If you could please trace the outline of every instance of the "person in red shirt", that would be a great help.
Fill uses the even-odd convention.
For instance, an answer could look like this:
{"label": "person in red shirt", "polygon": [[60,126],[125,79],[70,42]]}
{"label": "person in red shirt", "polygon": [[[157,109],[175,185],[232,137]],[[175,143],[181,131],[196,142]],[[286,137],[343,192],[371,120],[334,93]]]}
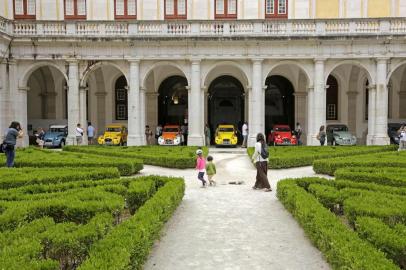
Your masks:
{"label": "person in red shirt", "polygon": [[205,159],[203,156],[203,151],[200,149],[199,148],[196,152],[197,157],[196,162],[196,169],[198,172],[198,181],[199,179],[202,183],[202,188],[206,187],[206,181],[204,178],[206,163]]}

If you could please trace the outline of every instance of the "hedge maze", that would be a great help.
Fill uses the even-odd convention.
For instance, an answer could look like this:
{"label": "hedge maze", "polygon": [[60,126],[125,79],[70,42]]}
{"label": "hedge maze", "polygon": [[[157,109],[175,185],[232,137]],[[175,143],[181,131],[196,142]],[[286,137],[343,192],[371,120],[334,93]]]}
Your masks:
{"label": "hedge maze", "polygon": [[168,220],[183,198],[185,185],[183,179],[157,176],[130,178],[120,178],[121,175],[132,175],[142,169],[144,163],[139,159],[120,157],[111,158],[101,155],[67,152],[44,151],[33,149],[25,149],[17,151],[16,168],[0,168],[0,269],[15,270],[80,269],[141,269],[148,255],[153,242],[157,239],[164,223]]}
{"label": "hedge maze", "polygon": [[304,178],[284,180],[278,183],[277,197],[299,222],[315,245],[322,251],[330,264],[335,269],[406,269],[406,152],[388,152],[358,155],[349,157],[318,160],[314,162],[314,170],[318,173],[331,174],[336,176],[335,180],[328,180],[324,178]]}

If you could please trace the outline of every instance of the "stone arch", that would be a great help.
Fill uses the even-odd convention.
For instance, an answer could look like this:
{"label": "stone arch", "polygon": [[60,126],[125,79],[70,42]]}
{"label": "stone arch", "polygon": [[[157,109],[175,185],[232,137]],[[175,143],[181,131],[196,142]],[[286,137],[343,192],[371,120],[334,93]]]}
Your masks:
{"label": "stone arch", "polygon": [[343,65],[351,65],[359,67],[362,70],[364,70],[367,76],[369,81],[371,84],[375,84],[375,81],[374,76],[373,76],[370,74],[374,74],[370,69],[370,68],[363,63],[359,61],[355,60],[343,60],[345,61],[340,61],[332,65],[332,66],[325,70],[324,78],[324,82],[326,83],[329,75],[335,70],[339,67]]}
{"label": "stone arch", "polygon": [[128,84],[129,80],[128,77],[125,71],[121,66],[116,63],[109,61],[100,61],[86,68],[81,77],[80,83],[80,87],[86,87],[86,84],[89,77],[92,72],[103,66],[112,66],[119,70],[125,77]]}
{"label": "stone arch", "polygon": [[65,70],[65,67],[52,62],[46,61],[41,61],[33,64],[27,67],[28,68],[21,73],[24,74],[20,77],[19,86],[23,88],[28,86],[28,81],[31,75],[37,70],[42,67],[50,66],[55,68],[57,70],[62,74],[66,81],[68,81],[68,77]]}
{"label": "stone arch", "polygon": [[[240,81],[240,82],[244,87],[245,92],[252,84],[250,77],[244,69],[243,66],[236,62],[232,61],[220,61],[222,62],[217,62],[208,68],[206,72],[202,74],[202,81],[201,85],[207,89],[216,78],[223,76],[231,76],[235,78]],[[233,69],[226,71],[228,70],[218,70],[223,67],[230,67]]]}
{"label": "stone arch", "polygon": [[159,86],[163,81],[172,76],[176,76],[176,75],[185,77],[188,82],[189,85],[190,83],[188,73],[185,69],[185,68],[178,64],[179,63],[168,61],[159,61],[154,63],[149,67],[145,70],[141,71],[140,77],[141,79],[141,88],[146,88],[147,84],[147,81],[150,76],[152,72],[158,68],[168,66],[175,68],[177,72],[172,72],[165,75],[160,78],[160,80],[155,82],[155,85],[157,85],[156,89],[154,89],[154,92],[158,91]]}
{"label": "stone arch", "polygon": [[310,66],[307,66],[302,63],[297,61],[287,60],[283,60],[271,65],[267,70],[264,70],[264,74],[263,78],[266,80],[269,76],[274,75],[279,75],[285,77],[290,80],[292,80],[292,78],[288,78],[285,74],[281,74],[277,73],[273,74],[278,67],[285,66],[293,66],[297,67],[300,71],[302,71],[306,78],[308,83],[308,87],[312,85],[313,85],[313,79],[312,72],[310,68]]}
{"label": "stone arch", "polygon": [[396,64],[389,72],[387,76],[387,80],[386,78],[387,84],[389,84],[389,82],[394,73],[400,68],[405,65],[406,65],[406,60],[402,61]]}

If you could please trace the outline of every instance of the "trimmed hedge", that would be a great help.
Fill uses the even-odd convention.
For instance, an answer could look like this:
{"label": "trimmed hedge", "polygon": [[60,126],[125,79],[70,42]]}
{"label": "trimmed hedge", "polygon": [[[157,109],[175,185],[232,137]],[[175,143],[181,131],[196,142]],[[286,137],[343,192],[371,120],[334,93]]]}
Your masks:
{"label": "trimmed hedge", "polygon": [[342,179],[355,181],[360,182],[374,183],[383,185],[387,185],[397,187],[406,187],[406,168],[386,167],[379,168],[371,167],[355,167],[353,168],[340,168],[335,171],[335,179],[342,180]]}
{"label": "trimmed hedge", "polygon": [[381,220],[376,218],[366,217],[358,217],[356,221],[356,229],[359,236],[375,245],[378,248],[382,250],[393,260],[397,263],[403,268],[406,268],[406,225],[398,224],[392,228],[387,225]]}
{"label": "trimmed hedge", "polygon": [[[178,146],[174,147],[156,146],[123,147],[97,146],[65,146],[64,151],[94,154],[102,156],[133,158],[142,160],[144,164],[152,165],[171,168],[178,168],[182,169],[187,168],[195,168],[195,159],[197,147],[186,147]],[[205,146],[203,150],[207,156],[208,150]]]}
{"label": "trimmed hedge", "polygon": [[82,168],[78,170],[70,168],[62,168],[57,170],[45,168],[39,168],[35,169],[31,168],[0,168],[0,189],[8,189],[28,185],[58,184],[59,183],[87,180],[96,180],[110,178],[116,178],[120,177],[119,171],[115,167],[107,168],[96,168]]}
{"label": "trimmed hedge", "polygon": [[183,180],[179,179],[168,182],[156,192],[156,194],[141,207],[137,211],[133,217],[116,227],[107,237],[100,241],[92,247],[88,258],[79,268],[80,270],[127,269],[141,269],[147,257],[155,239],[159,236],[159,233],[164,224],[176,209],[183,197],[185,188]]}
{"label": "trimmed hedge", "polygon": [[[269,168],[274,169],[308,166],[312,165],[315,160],[323,160],[338,157],[344,157],[368,153],[386,152],[395,150],[394,146],[352,146],[348,147],[342,146],[296,146],[292,147],[269,147],[269,152],[270,156],[268,166]],[[248,156],[252,157],[255,148],[247,148]]]}
{"label": "trimmed hedge", "polygon": [[374,270],[399,269],[394,263],[386,258],[384,253],[378,250],[369,243],[360,239],[356,233],[350,230],[332,213],[321,205],[314,196],[306,192],[302,187],[298,186],[296,180],[283,180],[278,183],[277,196],[283,204],[293,215],[296,218],[312,241],[324,254],[333,269],[363,269]]}
{"label": "trimmed hedge", "polygon": [[335,171],[340,168],[363,167],[385,168],[390,167],[406,168],[406,151],[396,152],[398,151],[393,151],[393,152],[358,155],[350,157],[344,158],[336,158],[324,160],[316,160],[313,164],[314,171],[317,173],[321,173],[330,175],[334,175]]}
{"label": "trimmed hedge", "polygon": [[[119,170],[121,175],[132,175],[142,170],[143,166],[142,161],[135,159],[113,157],[115,158],[109,158],[96,155],[73,153],[58,151],[42,150],[31,148],[26,148],[17,151],[16,156],[15,167],[54,168],[72,167],[82,171],[84,167],[96,167],[98,168],[115,167]],[[1,154],[0,161],[5,165],[5,156]]]}

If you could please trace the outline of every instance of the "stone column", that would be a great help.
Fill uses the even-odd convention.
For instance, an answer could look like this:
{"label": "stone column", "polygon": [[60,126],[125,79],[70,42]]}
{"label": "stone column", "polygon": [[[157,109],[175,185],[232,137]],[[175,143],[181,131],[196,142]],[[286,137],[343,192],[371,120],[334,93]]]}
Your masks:
{"label": "stone column", "polygon": [[4,134],[9,124],[9,106],[7,88],[6,81],[7,77],[6,70],[6,63],[2,62],[4,63],[0,63],[0,141],[1,143],[4,139]]}
{"label": "stone column", "polygon": [[138,146],[143,144],[143,127],[141,127],[141,121],[140,98],[140,83],[139,72],[140,60],[129,60],[130,64],[130,79],[129,77],[130,84],[128,94],[128,135],[127,146]]}
{"label": "stone column", "polygon": [[202,110],[201,108],[204,101],[202,99],[201,78],[200,59],[191,59],[191,83],[189,100],[188,113],[189,114],[188,118],[189,130],[188,141],[188,145],[193,146],[204,146],[203,133],[203,123]]}
{"label": "stone column", "polygon": [[367,145],[373,145],[374,143],[375,130],[376,112],[376,86],[371,84],[368,88],[368,130],[367,141]]}
{"label": "stone column", "polygon": [[67,145],[72,145],[76,144],[76,128],[78,123],[80,123],[79,95],[79,81],[78,60],[69,60],[68,81],[68,100],[67,104],[68,108],[68,135],[66,141]]}
{"label": "stone column", "polygon": [[387,75],[387,66],[388,58],[378,58],[377,63],[376,94],[376,114],[375,130],[374,145],[388,145],[390,142],[389,138],[387,134],[388,112],[388,90],[386,81]]}
{"label": "stone column", "polygon": [[[141,88],[140,91],[140,106],[141,124],[141,128],[145,127],[146,125],[146,90],[145,88]],[[145,136],[141,136],[142,138],[142,144],[145,145],[146,145],[146,140]],[[152,131],[155,132],[155,130]]]}
{"label": "stone column", "polygon": [[356,91],[349,91],[347,92],[348,100],[348,121],[347,119],[349,131],[351,131],[351,133],[357,135],[357,116],[356,118],[357,112],[357,100],[358,92]]}
{"label": "stone column", "polygon": [[249,106],[249,110],[251,115],[250,120],[251,118],[251,122],[249,125],[249,135],[248,146],[254,146],[256,142],[256,137],[258,133],[264,133],[264,124],[265,116],[263,113],[264,109],[263,108],[265,102],[264,97],[264,90],[262,76],[262,63],[263,59],[252,59],[252,85],[251,98]]}
{"label": "stone column", "polygon": [[18,141],[18,146],[25,147],[29,146],[29,136],[27,126],[28,128],[27,101],[27,92],[29,91],[29,87],[19,87],[18,89],[18,93],[16,103],[17,106],[14,108],[16,109],[15,113],[17,121],[19,121],[24,133],[24,135],[22,139]]}
{"label": "stone column", "polygon": [[79,92],[79,108],[80,116],[79,123],[80,123],[83,130],[84,130],[83,143],[81,144],[86,145],[88,144],[87,131],[87,117],[86,96],[88,88],[80,87]]}
{"label": "stone column", "polygon": [[308,87],[307,102],[307,145],[314,145],[314,135],[315,131],[314,124],[314,106],[313,108],[314,100],[314,89],[315,88],[311,87],[309,89]]}
{"label": "stone column", "polygon": [[312,117],[313,121],[312,128],[313,128],[312,132],[311,145],[318,145],[319,142],[316,139],[318,133],[321,126],[326,125],[326,88],[324,76],[324,65],[325,59],[315,59],[314,76],[313,104],[312,105],[313,109],[313,113]]}

